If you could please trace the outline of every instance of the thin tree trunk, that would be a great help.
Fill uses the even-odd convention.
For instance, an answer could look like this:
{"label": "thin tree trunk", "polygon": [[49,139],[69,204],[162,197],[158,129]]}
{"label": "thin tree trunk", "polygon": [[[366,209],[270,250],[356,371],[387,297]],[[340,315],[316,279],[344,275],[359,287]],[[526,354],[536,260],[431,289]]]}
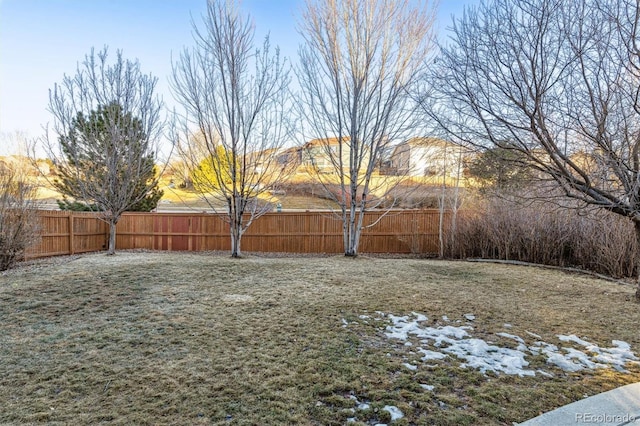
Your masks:
{"label": "thin tree trunk", "polygon": [[636,270],[635,270],[637,286],[637,290],[635,294],[635,298],[636,302],[640,303],[640,221],[634,221],[634,229],[635,231],[637,244],[636,245],[636,260],[635,264]]}
{"label": "thin tree trunk", "polygon": [[240,239],[235,232],[231,232],[231,256],[234,258],[238,258],[241,256],[240,253]]}
{"label": "thin tree trunk", "polygon": [[460,181],[462,162],[462,151],[460,148],[458,152],[455,185],[454,192],[454,196],[452,204],[452,214],[449,235],[449,241],[450,247],[454,247],[457,230],[458,204],[459,200],[460,186]]}
{"label": "thin tree trunk", "polygon": [[343,209],[342,215],[343,223],[343,243],[345,254],[345,256],[349,256],[350,250],[350,242],[349,221],[347,215],[346,209]]}
{"label": "thin tree trunk", "polygon": [[355,198],[352,190],[352,199],[349,212],[348,225],[348,245],[345,251],[345,256],[352,257],[357,257],[358,241],[358,234],[356,226],[356,219],[357,211],[356,207],[354,203]]}
{"label": "thin tree trunk", "polygon": [[[343,214],[345,221],[343,227],[345,234],[344,238],[345,242],[345,256],[350,257],[356,257],[358,248],[358,235],[356,226],[356,222],[358,182],[358,169],[356,165],[358,158],[358,153],[352,149],[349,156],[349,185],[348,190],[349,198],[345,197],[346,193],[346,189],[344,183],[344,177],[342,177],[342,190],[343,196],[342,200],[346,206],[342,210],[346,212],[346,208],[348,205],[349,214],[348,218]],[[342,148],[340,144],[340,167],[342,164]],[[355,142],[351,141],[352,145]]]}
{"label": "thin tree trunk", "polygon": [[242,235],[240,222],[236,218],[230,223],[231,233],[231,255],[233,258],[237,258],[241,257],[241,239]]}
{"label": "thin tree trunk", "polygon": [[444,237],[444,216],[446,196],[446,146],[445,148],[445,156],[443,162],[442,182],[441,187],[441,194],[439,202],[439,226],[438,230],[439,242],[439,258],[444,258],[444,248],[445,244]]}
{"label": "thin tree trunk", "polygon": [[109,233],[108,250],[106,254],[111,255],[115,254],[116,244],[116,229],[117,221],[113,219],[109,219]]}

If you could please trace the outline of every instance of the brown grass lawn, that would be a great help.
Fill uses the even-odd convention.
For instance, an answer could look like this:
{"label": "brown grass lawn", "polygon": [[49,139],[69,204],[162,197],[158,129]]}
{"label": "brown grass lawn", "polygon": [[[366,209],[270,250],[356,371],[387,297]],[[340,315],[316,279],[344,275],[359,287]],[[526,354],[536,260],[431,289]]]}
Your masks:
{"label": "brown grass lawn", "polygon": [[[468,313],[475,314],[473,336],[495,340],[495,333],[506,331],[528,339],[527,330],[557,344],[556,334],[574,334],[607,348],[613,339],[628,341],[635,353],[640,352],[640,306],[632,301],[633,288],[586,277],[527,267],[411,259],[322,257],[310,258],[273,258],[253,256],[236,261],[221,254],[139,253],[100,254],[53,259],[23,265],[0,276],[0,423],[99,424],[287,424],[338,425],[355,416],[358,425],[390,421],[384,405],[396,405],[406,416],[393,424],[512,424],[581,398],[640,380],[640,368],[631,365],[629,374],[607,369],[569,374],[531,357],[531,367],[553,372],[554,376],[525,377],[498,375],[462,368],[455,358],[432,362],[413,371],[402,365],[413,357],[411,348],[384,336],[385,320],[362,321],[360,315],[376,316],[375,310],[402,316],[413,311],[428,315],[431,326],[441,324],[443,314],[454,322]],[[371,405],[367,410],[356,410],[354,397]],[[419,382],[435,385],[432,392],[419,387]]]}

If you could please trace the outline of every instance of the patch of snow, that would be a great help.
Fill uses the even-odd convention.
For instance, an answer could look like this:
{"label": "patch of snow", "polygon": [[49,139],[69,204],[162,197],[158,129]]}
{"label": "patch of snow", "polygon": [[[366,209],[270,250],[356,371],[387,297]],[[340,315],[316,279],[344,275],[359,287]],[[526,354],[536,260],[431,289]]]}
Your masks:
{"label": "patch of snow", "polygon": [[359,319],[366,320],[366,319],[370,319],[371,318],[367,315],[359,315]]}
{"label": "patch of snow", "polygon": [[528,331],[526,331],[526,333],[533,337],[537,339],[541,339],[540,340],[543,338],[539,335]]}
{"label": "patch of snow", "polygon": [[406,342],[405,342],[404,346],[410,347],[408,346],[413,346],[413,343],[408,341]]}
{"label": "patch of snow", "polygon": [[357,421],[357,418],[353,417],[350,417],[346,419],[347,423],[353,423]]}
{"label": "patch of snow", "polygon": [[574,372],[582,370],[585,367],[568,359],[560,353],[547,353],[548,358],[547,359],[547,363],[550,364],[555,365],[565,371],[570,372]]}
{"label": "patch of snow", "polygon": [[[570,347],[559,347],[553,344],[542,341],[539,335],[526,331],[530,336],[540,339],[530,346],[518,335],[501,332],[496,335],[519,343],[516,349],[502,347],[487,341],[471,337],[469,333],[474,328],[469,326],[456,326],[423,327],[421,323],[428,319],[425,315],[412,312],[412,316],[403,316],[387,315],[392,324],[386,327],[385,333],[387,337],[405,341],[406,347],[411,345],[410,338],[418,338],[423,346],[437,348],[434,350],[418,347],[416,351],[423,355],[421,361],[438,360],[453,356],[461,360],[461,367],[477,369],[483,373],[490,372],[524,376],[533,376],[537,373],[551,377],[550,373],[540,370],[534,371],[526,368],[529,364],[524,357],[528,355],[546,355],[547,364],[556,366],[567,372],[574,372],[586,369],[612,368],[623,372],[625,364],[632,362],[640,364],[628,343],[616,340],[612,341],[614,346],[610,348],[602,348],[574,335],[557,335],[561,342],[574,343],[585,349],[581,350]],[[405,363],[405,367],[415,371],[416,365]]]}
{"label": "patch of snow", "polygon": [[526,352],[528,348],[527,347],[524,340],[520,337],[512,334],[500,332],[496,335],[514,340],[519,343],[516,349],[522,352]]}
{"label": "patch of snow", "polygon": [[367,403],[361,403],[357,405],[357,409],[360,410],[368,410],[370,407],[371,406]]}
{"label": "patch of snow", "polygon": [[414,365],[407,363],[403,363],[403,366],[410,370],[414,371],[417,370],[418,367],[415,365]]}
{"label": "patch of snow", "polygon": [[524,344],[525,344],[525,341],[520,337],[512,334],[501,332],[500,333],[496,333],[496,335],[514,340],[519,343]]}
{"label": "patch of snow", "polygon": [[476,316],[472,314],[467,313],[469,314],[464,314],[464,317],[469,321],[474,321],[476,318]]}
{"label": "patch of snow", "polygon": [[507,328],[511,328],[513,327],[512,324],[506,323],[502,325],[504,326],[502,327]]}
{"label": "patch of snow", "polygon": [[397,407],[388,405],[383,408],[383,410],[389,412],[391,416],[391,421],[393,421],[401,419],[405,416],[404,415],[400,409]]}
{"label": "patch of snow", "polygon": [[417,351],[423,354],[422,361],[435,360],[439,359],[443,359],[447,357],[447,355],[443,354],[444,353],[423,349],[421,348]]}
{"label": "patch of snow", "polygon": [[484,373],[490,371],[523,376],[528,375],[535,375],[535,371],[523,369],[529,364],[524,358],[525,354],[520,351],[487,344],[484,340],[471,338],[466,330],[473,330],[469,326],[457,327],[453,326],[431,327],[421,328],[417,320],[410,321],[408,316],[399,317],[388,315],[394,325],[387,327],[387,337],[405,340],[411,335],[418,337],[425,344],[431,343],[438,348],[442,347],[442,351],[435,351],[419,348],[418,352],[423,354],[422,361],[446,358],[446,354],[453,355],[464,361],[463,367],[467,366],[478,369]]}
{"label": "patch of snow", "polygon": [[449,322],[449,320],[448,316],[444,315],[443,314],[442,319],[444,322]]}
{"label": "patch of snow", "polygon": [[501,372],[511,375],[528,376],[534,376],[536,372],[523,368],[529,365],[525,358],[525,353],[517,350],[490,345],[482,339],[469,338],[461,340],[456,344],[445,348],[444,352],[456,355],[456,357],[465,361],[461,366],[463,368],[467,366],[477,369],[483,373],[488,371],[492,371],[496,373]]}
{"label": "patch of snow", "polygon": [[436,388],[435,387],[434,385],[420,384],[420,386],[424,389],[428,391],[432,391]]}
{"label": "patch of snow", "polygon": [[415,321],[418,322],[423,322],[428,320],[428,317],[422,314],[416,313],[417,312],[412,312],[410,313],[416,317]]}
{"label": "patch of snow", "polygon": [[540,369],[539,368],[536,372],[546,377],[551,378],[555,376],[552,373],[546,372]]}

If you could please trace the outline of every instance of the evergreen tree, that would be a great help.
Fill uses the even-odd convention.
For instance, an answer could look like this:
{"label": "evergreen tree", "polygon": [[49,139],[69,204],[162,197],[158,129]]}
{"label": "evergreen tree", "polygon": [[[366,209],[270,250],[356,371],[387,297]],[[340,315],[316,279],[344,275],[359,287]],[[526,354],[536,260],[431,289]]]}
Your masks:
{"label": "evergreen tree", "polygon": [[[124,113],[122,107],[115,102],[105,106],[101,106],[86,117],[81,111],[74,119],[69,133],[58,138],[67,163],[58,165],[57,171],[58,177],[53,184],[63,195],[63,200],[57,201],[62,210],[86,211],[104,211],[114,208],[113,204],[124,205],[124,211],[152,211],[164,193],[157,187],[156,172],[153,155],[147,152],[145,148],[146,137],[142,129],[141,121],[128,113]],[[99,196],[94,199],[86,200],[88,194],[107,195]],[[85,201],[69,201],[67,196]],[[130,182],[133,177],[136,181]]]}

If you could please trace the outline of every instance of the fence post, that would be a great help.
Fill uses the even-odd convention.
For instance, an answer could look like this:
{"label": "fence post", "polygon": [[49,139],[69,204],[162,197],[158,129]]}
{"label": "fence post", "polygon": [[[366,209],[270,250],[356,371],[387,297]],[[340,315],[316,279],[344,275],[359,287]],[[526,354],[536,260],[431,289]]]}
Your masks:
{"label": "fence post", "polygon": [[193,228],[192,226],[193,216],[188,217],[188,251],[193,251]]}
{"label": "fence post", "polygon": [[70,255],[73,255],[75,252],[74,242],[75,238],[74,231],[74,218],[73,211],[69,211],[69,225],[68,223],[69,229],[69,249]]}

